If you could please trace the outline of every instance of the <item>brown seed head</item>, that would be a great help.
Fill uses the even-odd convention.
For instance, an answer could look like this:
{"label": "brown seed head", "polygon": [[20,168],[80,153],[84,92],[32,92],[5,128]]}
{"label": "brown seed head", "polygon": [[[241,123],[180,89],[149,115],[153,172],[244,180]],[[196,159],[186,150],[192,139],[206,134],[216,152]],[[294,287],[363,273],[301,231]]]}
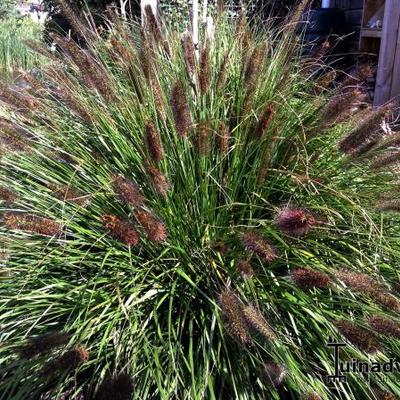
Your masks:
{"label": "brown seed head", "polygon": [[210,66],[210,57],[208,45],[202,49],[200,57],[200,63],[198,75],[200,91],[202,94],[206,94],[208,90],[210,83],[210,77],[211,73]]}
{"label": "brown seed head", "polygon": [[229,52],[226,52],[223,58],[219,67],[216,84],[216,92],[220,92],[225,85],[227,80],[228,70],[229,56]]}
{"label": "brown seed head", "polygon": [[329,286],[331,280],[328,275],[322,272],[309,269],[296,269],[290,272],[290,277],[291,281],[299,287],[304,290],[315,288],[323,288]]}
{"label": "brown seed head", "polygon": [[150,166],[146,169],[152,184],[156,192],[162,196],[166,196],[169,189],[169,185],[168,181],[166,177],[161,171],[154,167]]}
{"label": "brown seed head", "polygon": [[134,207],[139,207],[143,205],[145,200],[138,185],[127,178],[122,176],[113,176],[112,179],[113,188],[123,202]]}
{"label": "brown seed head", "polygon": [[100,385],[95,395],[93,400],[131,400],[133,395],[133,391],[134,387],[132,378],[128,374],[123,373],[113,376],[107,376]]}
{"label": "brown seed head", "polygon": [[160,135],[151,121],[147,121],[145,127],[145,143],[148,151],[150,155],[154,161],[159,162],[164,158],[164,151]]}
{"label": "brown seed head", "polygon": [[4,223],[8,229],[24,231],[34,233],[41,235],[50,236],[55,236],[61,234],[63,230],[62,225],[50,219],[26,214],[10,212],[4,215],[3,219]]}
{"label": "brown seed head", "polygon": [[269,362],[264,365],[263,372],[264,381],[269,385],[271,385],[277,388],[281,386],[287,374],[287,369],[283,366],[274,362]]}
{"label": "brown seed head", "polygon": [[18,196],[17,193],[11,190],[4,187],[0,187],[0,200],[5,202],[8,203],[13,203],[18,200]]}
{"label": "brown seed head", "polygon": [[191,79],[194,73],[195,67],[195,51],[192,37],[190,33],[186,32],[183,36],[182,39],[182,43],[184,59],[186,67],[186,70],[189,77]]}
{"label": "brown seed head", "polygon": [[224,154],[225,153],[229,150],[229,143],[230,135],[228,127],[222,122],[219,126],[218,131],[216,136],[216,140],[220,153]]}
{"label": "brown seed head", "polygon": [[88,196],[82,192],[78,190],[67,185],[61,185],[49,183],[48,186],[53,192],[55,196],[59,199],[64,201],[82,206],[85,206],[88,202]]}
{"label": "brown seed head", "polygon": [[291,236],[303,236],[307,234],[310,230],[317,222],[314,216],[305,210],[301,208],[293,207],[285,207],[277,214],[275,221],[275,225],[283,232]]}
{"label": "brown seed head", "polygon": [[156,43],[158,43],[162,42],[162,35],[160,27],[156,17],[153,12],[151,5],[147,4],[144,9],[146,17],[146,26],[149,30]]}
{"label": "brown seed head", "polygon": [[258,333],[265,339],[269,341],[277,338],[271,327],[260,312],[252,306],[250,305],[243,308],[243,314],[246,321],[249,326],[253,331]]}
{"label": "brown seed head", "polygon": [[369,318],[368,322],[371,328],[375,331],[383,335],[393,337],[400,339],[400,326],[399,322],[393,319],[390,319],[386,317],[378,315],[374,315]]}
{"label": "brown seed head", "polygon": [[254,275],[254,270],[250,262],[244,259],[242,259],[237,262],[237,268],[239,271],[242,277],[245,279],[249,278]]}
{"label": "brown seed head", "polygon": [[273,118],[275,112],[275,108],[274,105],[268,105],[265,110],[263,114],[259,120],[255,133],[255,135],[258,140],[262,140],[264,136],[265,133],[270,125]]}
{"label": "brown seed head", "polygon": [[210,150],[210,142],[211,138],[210,133],[211,133],[211,129],[208,122],[204,121],[203,121],[198,124],[197,130],[196,134],[197,133],[195,142],[196,146],[196,149],[199,155],[205,156],[209,154]]}
{"label": "brown seed head", "polygon": [[79,346],[68,351],[61,356],[45,365],[43,372],[44,375],[51,375],[62,372],[77,368],[88,361],[90,355],[88,350],[83,347]]}
{"label": "brown seed head", "polygon": [[270,262],[274,260],[278,257],[278,253],[276,249],[269,243],[267,239],[266,239],[258,233],[254,231],[250,231],[242,234],[242,241],[245,247],[250,251],[251,251],[261,258],[263,261]]}
{"label": "brown seed head", "polygon": [[127,221],[123,220],[118,217],[114,215],[104,215],[102,218],[102,222],[104,227],[109,230],[110,235],[116,239],[129,246],[136,246],[139,242],[139,236],[134,226]]}
{"label": "brown seed head", "polygon": [[145,230],[147,234],[148,239],[153,242],[157,243],[166,241],[167,237],[167,231],[165,225],[152,214],[146,211],[140,211],[136,213],[136,217],[141,225]]}
{"label": "brown seed head", "polygon": [[385,155],[375,158],[371,164],[371,169],[374,169],[386,167],[390,166],[394,164],[399,164],[400,162],[400,151],[396,151]]}
{"label": "brown seed head", "polygon": [[364,351],[372,354],[377,352],[380,348],[379,343],[377,339],[373,333],[349,321],[345,320],[341,320],[336,322],[336,326],[342,335],[355,346]]}
{"label": "brown seed head", "polygon": [[249,328],[244,316],[242,308],[242,304],[236,294],[230,290],[226,289],[219,295],[218,299],[218,303],[221,309],[222,313],[222,317],[226,328],[229,334],[241,343],[244,344],[251,344],[251,337],[249,332]]}
{"label": "brown seed head", "polygon": [[29,339],[26,345],[23,346],[19,351],[20,355],[24,358],[29,359],[41,354],[45,354],[50,352],[56,348],[67,344],[69,340],[69,336],[64,333],[58,332],[53,332],[47,334],[41,335],[34,338]]}
{"label": "brown seed head", "polygon": [[180,137],[186,137],[188,134],[190,128],[191,122],[190,112],[184,86],[181,80],[178,80],[175,84],[172,89],[171,96],[171,105],[176,128],[177,132]]}

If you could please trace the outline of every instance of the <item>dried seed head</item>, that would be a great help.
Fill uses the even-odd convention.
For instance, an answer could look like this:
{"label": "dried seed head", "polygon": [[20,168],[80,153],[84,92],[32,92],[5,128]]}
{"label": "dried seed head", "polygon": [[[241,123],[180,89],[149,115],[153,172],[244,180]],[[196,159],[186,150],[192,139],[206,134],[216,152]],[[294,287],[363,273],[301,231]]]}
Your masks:
{"label": "dried seed head", "polygon": [[26,214],[10,212],[5,214],[3,218],[4,223],[8,229],[24,231],[38,234],[48,236],[55,236],[61,234],[63,230],[62,225],[53,220],[46,218]]}
{"label": "dried seed head", "polygon": [[321,91],[329,88],[330,86],[336,78],[337,76],[336,70],[332,69],[321,77],[317,82],[318,91],[320,92]]}
{"label": "dried seed head", "polygon": [[191,79],[194,73],[195,67],[195,52],[193,40],[191,35],[189,32],[185,32],[182,38],[182,43],[184,59],[186,67],[186,70],[189,77]]}
{"label": "dried seed head", "polygon": [[151,121],[147,121],[145,127],[145,143],[148,151],[150,155],[154,161],[159,162],[164,158],[164,152],[160,135]]}
{"label": "dried seed head", "polygon": [[245,247],[250,251],[254,253],[264,261],[269,262],[274,260],[278,257],[278,253],[276,249],[269,243],[267,239],[266,239],[258,233],[253,231],[249,231],[242,234],[242,241]]}
{"label": "dried seed head", "polygon": [[3,201],[10,204],[11,203],[13,203],[18,200],[18,196],[17,193],[11,190],[4,187],[0,187],[0,201]]}
{"label": "dried seed head", "polygon": [[219,67],[216,84],[216,92],[220,92],[225,85],[227,80],[228,71],[229,53],[230,52],[226,52],[223,58]]}
{"label": "dried seed head", "polygon": [[283,232],[291,236],[302,236],[307,234],[310,230],[317,222],[314,216],[305,210],[301,208],[293,207],[285,207],[280,211],[276,217],[275,222],[276,226]]}
{"label": "dried seed head", "polygon": [[247,63],[245,72],[244,77],[244,85],[247,90],[248,91],[252,90],[255,84],[260,72],[265,53],[265,49],[263,45],[259,45],[255,47]]}
{"label": "dried seed head", "polygon": [[258,333],[265,339],[270,341],[276,339],[276,336],[271,327],[260,312],[252,306],[250,305],[243,308],[243,314],[246,321],[249,326],[253,331]]}
{"label": "dried seed head", "polygon": [[382,390],[375,390],[374,393],[376,399],[383,400],[398,400],[398,397],[392,393]]}
{"label": "dried seed head", "polygon": [[250,262],[244,259],[242,259],[237,262],[237,268],[239,271],[242,277],[245,279],[252,277],[254,274],[254,270]]}
{"label": "dried seed head", "polygon": [[190,112],[184,86],[181,80],[178,80],[175,84],[172,89],[171,96],[171,105],[176,128],[178,135],[185,138],[188,134],[190,128],[191,122]]}
{"label": "dried seed head", "polygon": [[377,205],[377,209],[381,211],[387,211],[396,212],[400,212],[400,199],[394,199],[390,200],[383,201],[379,204]]}
{"label": "dried seed head", "polygon": [[93,38],[93,33],[87,28],[82,20],[75,11],[66,0],[56,0],[57,3],[61,9],[61,12],[68,21],[75,32],[86,38]]}
{"label": "dried seed head", "polygon": [[321,113],[321,121],[323,128],[335,123],[339,122],[348,117],[350,112],[363,98],[363,93],[357,89],[352,91],[340,94],[334,97],[322,108]]}
{"label": "dried seed head", "polygon": [[366,296],[379,303],[385,307],[396,312],[400,310],[400,302],[395,296],[391,295],[386,287],[371,276],[364,274],[357,273],[348,271],[340,271],[337,275],[339,279],[343,281],[349,287],[356,292]]}
{"label": "dried seed head", "polygon": [[378,109],[373,112],[368,114],[366,118],[363,119],[359,125],[355,128],[345,137],[340,141],[339,145],[339,149],[343,152],[348,154],[352,153],[376,135],[380,124],[385,117],[391,107],[386,106]]}
{"label": "dried seed head", "polygon": [[379,343],[377,339],[373,333],[349,321],[345,320],[339,320],[335,324],[342,335],[355,346],[364,351],[372,354],[377,352],[380,348]]}
{"label": "dried seed head", "polygon": [[251,338],[248,325],[245,319],[243,314],[242,305],[239,299],[235,293],[228,289],[226,289],[218,296],[218,303],[221,309],[222,313],[222,317],[226,328],[229,334],[238,341],[243,344],[251,344]]}
{"label": "dried seed head", "polygon": [[353,290],[357,292],[364,293],[369,293],[372,289],[375,293],[375,291],[387,291],[385,287],[378,282],[372,276],[355,272],[343,270],[337,273],[337,277]]}
{"label": "dried seed head", "polygon": [[224,242],[222,241],[218,241],[214,243],[212,247],[214,251],[221,253],[223,255],[225,255],[228,251],[228,245]]}
{"label": "dried seed head", "polygon": [[153,10],[150,4],[147,4],[144,9],[146,17],[146,26],[149,30],[156,43],[161,43],[163,38],[162,39],[162,35],[160,27],[156,17],[153,12]]}
{"label": "dried seed head", "polygon": [[143,205],[145,200],[138,185],[127,178],[122,176],[112,176],[112,182],[113,188],[123,202],[134,207],[139,207]]}
{"label": "dried seed head", "polygon": [[304,290],[315,288],[323,288],[329,286],[331,280],[328,275],[322,272],[309,269],[296,269],[290,272],[290,280],[299,287]]}
{"label": "dried seed head", "polygon": [[270,125],[273,118],[275,112],[275,108],[274,105],[268,105],[265,110],[263,114],[259,120],[255,133],[255,135],[258,140],[262,140],[264,137],[264,135]]}
{"label": "dried seed head", "polygon": [[156,192],[162,196],[166,196],[169,189],[169,185],[168,181],[166,177],[161,171],[154,167],[150,166],[146,169],[152,184]]}
{"label": "dried seed head", "polygon": [[229,143],[230,135],[228,127],[222,122],[219,126],[218,131],[216,136],[216,140],[220,153],[224,154],[225,153],[229,150]]}
{"label": "dried seed head", "polygon": [[53,332],[47,334],[41,335],[34,338],[29,339],[26,345],[23,346],[19,351],[20,355],[24,358],[29,359],[41,354],[45,354],[50,352],[58,347],[62,346],[68,343],[70,337],[64,333],[58,332]]}
{"label": "dried seed head", "polygon": [[48,184],[49,189],[51,189],[57,198],[64,201],[82,206],[85,206],[88,202],[88,196],[82,192],[78,190],[67,185]]}
{"label": "dried seed head", "polygon": [[377,157],[370,165],[371,169],[375,169],[389,166],[391,165],[400,163],[400,151],[395,151],[397,152],[392,152],[388,154],[386,154],[382,156]]}
{"label": "dried seed head", "polygon": [[208,45],[202,49],[200,57],[200,63],[198,76],[199,82],[200,92],[205,95],[208,90],[210,83],[210,77],[211,73],[210,66],[210,57]]}
{"label": "dried seed head", "polygon": [[386,317],[378,315],[373,315],[368,320],[369,326],[375,331],[385,336],[394,337],[400,339],[400,326],[399,322],[393,319],[390,319]]}
{"label": "dried seed head", "polygon": [[104,215],[102,218],[102,222],[104,227],[109,230],[110,235],[116,239],[129,246],[136,246],[139,242],[139,236],[134,226],[127,221],[123,220],[118,217],[114,215]]}
{"label": "dried seed head", "polygon": [[205,156],[209,154],[210,150],[210,142],[211,138],[210,133],[211,133],[211,129],[208,122],[202,121],[204,122],[200,122],[197,128],[197,133],[195,141],[196,147],[196,149],[199,155]]}
{"label": "dried seed head", "polygon": [[133,391],[134,387],[132,378],[128,374],[123,373],[113,376],[107,376],[100,385],[95,395],[93,400],[131,400],[133,395]]}
{"label": "dried seed head", "polygon": [[154,78],[150,78],[150,85],[152,92],[154,100],[154,102],[158,117],[163,120],[167,119],[166,118],[165,106],[161,87],[158,81]]}
{"label": "dried seed head", "polygon": [[58,55],[55,51],[54,53],[48,49],[48,48],[44,43],[27,38],[22,40],[22,43],[31,50],[36,53],[54,61],[58,61]]}
{"label": "dried seed head", "polygon": [[287,369],[283,366],[274,362],[269,362],[264,365],[263,372],[264,381],[269,385],[271,385],[277,388],[281,386],[287,374]]}
{"label": "dried seed head", "polygon": [[61,356],[45,365],[43,372],[44,375],[51,375],[62,372],[77,368],[88,361],[90,355],[88,350],[83,347],[79,346],[68,351]]}
{"label": "dried seed head", "polygon": [[136,217],[141,225],[145,230],[147,234],[147,238],[151,241],[157,243],[166,241],[167,237],[167,231],[165,225],[152,214],[148,212],[144,211],[140,211],[136,213]]}
{"label": "dried seed head", "polygon": [[302,400],[322,400],[322,399],[317,392],[309,392],[303,395]]}

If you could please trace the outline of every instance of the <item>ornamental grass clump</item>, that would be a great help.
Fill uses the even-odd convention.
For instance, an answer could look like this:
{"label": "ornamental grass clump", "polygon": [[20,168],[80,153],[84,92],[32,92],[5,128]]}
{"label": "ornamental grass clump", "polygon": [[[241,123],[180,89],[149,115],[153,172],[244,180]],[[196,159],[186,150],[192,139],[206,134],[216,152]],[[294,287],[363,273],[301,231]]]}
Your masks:
{"label": "ornamental grass clump", "polygon": [[[5,258],[0,263],[0,399],[87,399],[304,399],[373,398],[376,389],[400,395],[394,376],[388,375],[383,382],[358,378],[354,373],[336,388],[324,385],[324,378],[335,371],[329,339],[347,343],[352,357],[361,359],[374,352],[380,357],[398,356],[396,317],[400,309],[395,287],[398,282],[400,193],[395,168],[373,168],[378,157],[394,154],[393,139],[381,130],[382,121],[390,125],[396,104],[373,111],[352,106],[350,120],[342,117],[350,113],[329,100],[343,96],[343,87],[320,90],[310,74],[321,79],[332,70],[323,66],[320,56],[305,66],[294,30],[295,20],[278,29],[248,24],[244,13],[237,21],[219,13],[212,41],[201,28],[199,48],[194,49],[191,34],[172,29],[147,10],[145,26],[120,20],[111,9],[100,34],[66,6],[64,10],[79,38],[79,43],[55,33],[57,48],[38,75],[19,88],[2,87],[1,108],[0,241]],[[46,55],[40,43],[30,45]]]}

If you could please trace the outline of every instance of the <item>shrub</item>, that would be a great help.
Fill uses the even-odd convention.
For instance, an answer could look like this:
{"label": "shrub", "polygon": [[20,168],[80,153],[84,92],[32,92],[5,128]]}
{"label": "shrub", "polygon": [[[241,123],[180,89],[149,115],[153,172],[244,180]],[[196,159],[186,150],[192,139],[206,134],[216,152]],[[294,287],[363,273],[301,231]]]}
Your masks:
{"label": "shrub", "polygon": [[396,135],[384,136],[376,128],[390,113],[391,107],[375,110],[366,109],[345,120],[361,93],[342,87],[331,93],[308,78],[319,69],[319,59],[299,60],[300,49],[294,35],[295,20],[279,31],[249,29],[244,16],[233,22],[219,14],[214,40],[203,39],[198,55],[188,37],[181,43],[180,34],[160,25],[148,11],[147,28],[126,25],[111,14],[113,30],[100,36],[71,13],[72,23],[86,40],[85,49],[65,37],[54,35],[60,54],[49,53],[38,45],[32,46],[51,57],[40,78],[26,76],[29,89],[16,91],[2,86],[2,98],[9,117],[1,120],[2,241],[4,262],[0,287],[1,361],[0,393],[4,399],[39,399],[58,398],[181,399],[338,398],[372,398],[380,389],[400,393],[391,375],[382,383],[364,380],[350,372],[349,381],[333,389],[322,382],[333,370],[332,352],[325,343],[331,338],[349,343],[342,355],[365,360],[369,352],[384,358],[397,353],[392,324],[388,338],[378,324],[397,315],[400,305],[393,288],[400,253],[396,239],[396,223],[373,210],[380,198],[396,199],[397,191],[393,162],[380,169],[369,166],[396,141]]}

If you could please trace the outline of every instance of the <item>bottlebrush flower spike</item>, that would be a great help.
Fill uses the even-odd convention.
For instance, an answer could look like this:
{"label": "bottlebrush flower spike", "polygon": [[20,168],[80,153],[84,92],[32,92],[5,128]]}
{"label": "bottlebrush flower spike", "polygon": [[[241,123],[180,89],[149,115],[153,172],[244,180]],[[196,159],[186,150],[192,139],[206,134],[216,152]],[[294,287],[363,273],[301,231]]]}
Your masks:
{"label": "bottlebrush flower spike", "polygon": [[258,140],[262,140],[264,136],[265,133],[270,125],[274,115],[275,111],[274,105],[268,105],[265,110],[262,116],[259,120],[255,133],[255,135]]}
{"label": "bottlebrush flower spike", "polygon": [[166,196],[169,189],[169,185],[168,181],[166,177],[161,171],[154,167],[150,166],[146,169],[152,184],[156,192],[165,197]]}
{"label": "bottlebrush flower spike", "polygon": [[275,340],[276,336],[271,327],[260,312],[252,306],[248,305],[243,308],[243,314],[246,321],[248,325],[252,330],[256,332],[262,336],[267,340]]}
{"label": "bottlebrush flower spike", "polygon": [[25,214],[21,213],[9,212],[4,215],[3,220],[4,223],[7,228],[13,230],[17,230],[29,232],[47,236],[55,236],[61,234],[63,230],[62,225],[53,220],[33,215]]}
{"label": "bottlebrush flower spike", "polygon": [[286,234],[292,236],[304,236],[310,231],[312,227],[319,223],[315,217],[307,211],[301,208],[293,207],[284,207],[278,214],[275,219],[275,223],[276,227]]}
{"label": "bottlebrush flower spike", "polygon": [[151,157],[154,161],[159,162],[164,158],[164,151],[160,135],[151,121],[147,121],[145,127],[145,143],[148,151]]}
{"label": "bottlebrush flower spike", "polygon": [[269,362],[264,365],[263,372],[264,381],[269,385],[271,385],[276,388],[279,388],[282,384],[287,374],[287,370],[284,366],[274,362]]}
{"label": "bottlebrush flower spike", "polygon": [[133,380],[127,373],[122,373],[114,376],[107,376],[100,385],[95,395],[93,400],[109,400],[113,399],[118,400],[128,400],[132,399],[134,387]]}
{"label": "bottlebrush flower spike", "polygon": [[136,213],[136,217],[141,225],[145,230],[147,232],[147,236],[149,240],[157,243],[166,241],[167,237],[167,231],[165,225],[152,214],[146,211],[140,211]]}
{"label": "bottlebrush flower spike", "polygon": [[161,87],[159,83],[155,78],[151,77],[150,80],[150,85],[152,92],[154,100],[154,102],[158,117],[163,120],[167,119],[166,118],[165,106]]}
{"label": "bottlebrush flower spike", "polygon": [[246,249],[254,253],[264,261],[269,262],[273,261],[278,257],[278,253],[276,249],[269,243],[267,239],[260,234],[254,231],[250,231],[242,234],[242,241]]}
{"label": "bottlebrush flower spike", "polygon": [[144,204],[145,200],[138,185],[127,178],[122,176],[112,176],[112,182],[113,188],[123,202],[134,207],[139,207]]}
{"label": "bottlebrush flower spike", "polygon": [[209,122],[200,122],[197,128],[195,143],[196,141],[196,148],[199,155],[205,156],[209,154],[210,150],[210,144],[211,136],[210,138],[211,129],[208,123]]}
{"label": "bottlebrush flower spike", "polygon": [[348,154],[356,151],[358,147],[362,146],[365,142],[369,140],[376,135],[376,131],[379,127],[379,123],[380,124],[387,114],[390,107],[386,106],[378,109],[371,113],[355,128],[345,137],[340,141],[339,145],[339,149],[343,152]]}
{"label": "bottlebrush flower spike", "polygon": [[162,37],[161,28],[160,30],[159,24],[155,15],[154,16],[153,10],[150,4],[147,4],[144,9],[146,17],[146,25],[154,39],[156,43],[161,43],[163,38]]}
{"label": "bottlebrush flower spike", "polygon": [[377,339],[373,333],[349,321],[345,320],[336,321],[336,325],[340,333],[349,341],[354,345],[367,353],[373,354],[377,352],[380,348],[379,343]]}
{"label": "bottlebrush flower spike", "polygon": [[210,83],[210,77],[211,73],[210,68],[210,51],[208,46],[206,46],[201,50],[200,61],[199,70],[198,75],[200,91],[202,94],[206,94],[208,90]]}
{"label": "bottlebrush flower spike", "polygon": [[290,279],[293,283],[299,287],[304,290],[315,288],[322,288],[326,287],[330,285],[331,281],[330,277],[326,274],[322,272],[310,269],[296,269],[290,272]]}
{"label": "bottlebrush flower spike", "polygon": [[195,65],[196,61],[195,56],[195,51],[192,37],[190,33],[189,32],[185,32],[182,38],[182,42],[184,61],[185,61],[186,69],[189,79],[192,79],[195,69]]}
{"label": "bottlebrush flower spike", "polygon": [[127,221],[123,220],[118,217],[114,215],[104,215],[102,218],[102,222],[104,227],[109,230],[110,235],[116,239],[129,246],[136,246],[139,242],[139,236],[134,226]]}
{"label": "bottlebrush flower spike", "polygon": [[386,167],[391,165],[400,163],[400,151],[395,151],[397,152],[392,152],[388,154],[386,154],[382,156],[377,157],[371,164],[371,168],[373,168],[373,169]]}
{"label": "bottlebrush flower spike", "polygon": [[8,189],[4,187],[0,187],[0,201],[3,201],[7,203],[13,203],[18,200],[18,194],[12,190]]}
{"label": "bottlebrush flower spike", "polygon": [[242,308],[242,304],[235,293],[228,289],[226,289],[218,296],[218,305],[220,306],[222,313],[222,317],[226,328],[229,334],[243,344],[251,344],[251,337],[249,332],[249,328],[244,316]]}
{"label": "bottlebrush flower spike", "polygon": [[308,392],[310,393],[306,393],[302,398],[302,400],[322,400],[318,393],[314,392]]}
{"label": "bottlebrush flower spike", "polygon": [[253,87],[259,75],[265,53],[265,49],[263,45],[259,45],[255,47],[247,63],[244,76],[244,85],[249,92]]}
{"label": "bottlebrush flower spike", "polygon": [[229,53],[230,52],[226,52],[223,58],[219,67],[216,84],[216,92],[219,93],[222,89],[225,86],[228,74]]}
{"label": "bottlebrush flower spike", "polygon": [[222,122],[219,127],[216,136],[216,140],[219,151],[223,154],[227,152],[229,149],[229,145],[230,135],[228,127]]}
{"label": "bottlebrush flower spike", "polygon": [[77,369],[81,365],[87,362],[89,359],[90,354],[88,350],[81,346],[78,346],[68,351],[61,356],[45,365],[43,372],[44,375],[52,375],[67,371],[73,369]]}
{"label": "bottlebrush flower spike", "polygon": [[182,81],[178,80],[175,84],[172,89],[171,96],[171,105],[177,132],[180,137],[186,137],[188,134],[190,128],[191,122],[190,112],[184,86]]}
{"label": "bottlebrush flower spike", "polygon": [[385,211],[400,212],[400,199],[394,199],[390,200],[386,200],[377,205],[377,209],[381,211]]}
{"label": "bottlebrush flower spike", "polygon": [[68,343],[70,337],[64,333],[60,332],[53,332],[47,334],[41,335],[34,338],[29,339],[26,345],[23,346],[19,351],[20,355],[24,358],[29,359],[41,354],[45,354],[50,352],[58,347],[62,346]]}
{"label": "bottlebrush flower spike", "polygon": [[369,326],[375,331],[385,336],[394,337],[400,339],[400,323],[394,319],[390,319],[386,317],[378,315],[373,315],[368,320]]}
{"label": "bottlebrush flower spike", "polygon": [[254,270],[250,262],[244,259],[242,259],[237,262],[237,268],[239,271],[242,277],[245,279],[252,277],[254,274]]}

